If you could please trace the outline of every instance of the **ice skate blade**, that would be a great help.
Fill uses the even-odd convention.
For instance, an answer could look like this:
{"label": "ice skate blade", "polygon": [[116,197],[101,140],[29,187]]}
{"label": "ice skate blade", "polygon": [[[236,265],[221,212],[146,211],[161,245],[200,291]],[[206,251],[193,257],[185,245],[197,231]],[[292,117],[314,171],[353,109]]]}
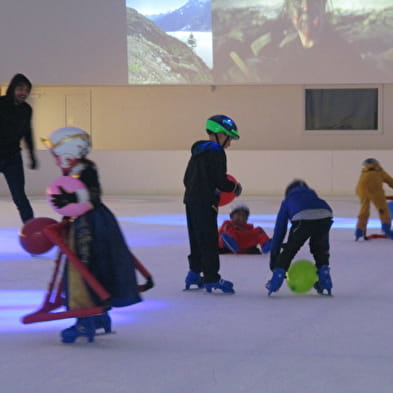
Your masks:
{"label": "ice skate blade", "polygon": [[183,288],[182,291],[185,292],[198,292],[202,290],[204,288],[202,287],[191,287],[193,288],[189,287],[191,288]]}
{"label": "ice skate blade", "polygon": [[227,290],[223,291],[222,289],[218,288],[213,288],[209,290],[210,289],[204,288],[207,289],[203,292],[210,295],[214,294],[215,295],[231,295],[235,294],[235,290],[234,289],[230,290]]}
{"label": "ice skate blade", "polygon": [[115,334],[118,332],[111,330],[113,331],[108,332],[102,331],[101,332],[97,332],[95,333],[95,337],[100,336],[106,336]]}

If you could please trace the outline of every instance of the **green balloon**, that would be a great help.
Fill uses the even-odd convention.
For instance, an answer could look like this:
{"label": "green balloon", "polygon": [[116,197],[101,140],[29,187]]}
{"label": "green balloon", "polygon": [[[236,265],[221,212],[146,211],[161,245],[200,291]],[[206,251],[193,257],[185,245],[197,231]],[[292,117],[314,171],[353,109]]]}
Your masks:
{"label": "green balloon", "polygon": [[303,293],[307,292],[313,288],[313,286],[318,279],[315,265],[311,261],[307,260],[298,260],[291,264],[291,265],[287,272],[287,284],[290,289],[294,292],[299,293]]}

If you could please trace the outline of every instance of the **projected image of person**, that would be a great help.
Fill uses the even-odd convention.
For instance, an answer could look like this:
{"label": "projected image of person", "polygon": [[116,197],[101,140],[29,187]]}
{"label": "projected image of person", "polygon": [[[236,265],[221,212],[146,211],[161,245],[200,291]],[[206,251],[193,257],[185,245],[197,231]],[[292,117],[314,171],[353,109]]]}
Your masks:
{"label": "projected image of person", "polygon": [[279,62],[276,71],[282,73],[281,77],[291,79],[292,70],[296,70],[294,76],[301,82],[318,82],[325,79],[330,74],[335,79],[331,82],[356,82],[362,80],[371,78],[370,72],[375,70],[361,58],[360,54],[336,31],[330,22],[329,15],[326,8],[327,0],[286,0],[284,7],[287,16],[297,34],[288,35],[280,44],[282,51],[279,55]]}
{"label": "projected image of person", "polygon": [[[377,55],[390,48],[384,41],[383,29],[378,29],[373,35],[366,29],[359,34],[359,26],[366,26],[372,15],[380,15],[376,12],[369,11],[357,14],[351,9],[340,11],[333,7],[333,2],[326,0],[284,0],[279,8],[273,0],[258,1],[259,7],[256,11],[240,10],[241,20],[236,17],[232,24],[238,32],[230,31],[228,42],[223,39],[224,28],[219,29],[220,35],[217,39],[217,48],[215,77],[226,82],[268,82],[291,83],[332,83],[381,82],[387,79],[384,69],[388,66],[379,60],[383,57]],[[247,26],[250,26],[250,17],[252,21],[250,30],[244,26],[248,17]],[[225,9],[228,14],[235,15],[230,9]],[[340,7],[340,1],[336,1],[334,7]],[[217,18],[220,12],[216,9]],[[242,37],[234,40],[233,37]],[[222,61],[221,57],[227,60]]]}

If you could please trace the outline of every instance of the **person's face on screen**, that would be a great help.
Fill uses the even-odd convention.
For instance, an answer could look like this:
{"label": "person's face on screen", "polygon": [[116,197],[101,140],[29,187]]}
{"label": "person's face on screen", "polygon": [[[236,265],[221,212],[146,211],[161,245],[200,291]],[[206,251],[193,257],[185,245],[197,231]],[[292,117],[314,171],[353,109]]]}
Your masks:
{"label": "person's face on screen", "polygon": [[317,42],[321,33],[323,20],[325,11],[325,0],[288,0],[288,12],[293,25],[297,31],[304,48],[312,48]]}
{"label": "person's face on screen", "polygon": [[30,93],[30,88],[26,85],[19,85],[15,87],[14,94],[14,101],[16,105],[18,105],[24,103],[28,97]]}

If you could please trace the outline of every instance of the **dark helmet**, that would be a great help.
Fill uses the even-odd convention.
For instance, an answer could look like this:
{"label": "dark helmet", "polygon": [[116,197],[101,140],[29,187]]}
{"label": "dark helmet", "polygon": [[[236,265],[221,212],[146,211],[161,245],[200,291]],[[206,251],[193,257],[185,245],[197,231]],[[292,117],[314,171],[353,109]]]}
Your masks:
{"label": "dark helmet", "polygon": [[295,179],[288,185],[285,191],[285,197],[287,197],[291,190],[298,187],[308,187],[307,183],[304,180],[300,179]]}
{"label": "dark helmet", "polygon": [[244,212],[246,215],[248,217],[250,213],[250,210],[248,206],[244,204],[240,204],[233,206],[230,212],[230,218],[232,219],[234,214],[237,212]]}
{"label": "dark helmet", "polygon": [[374,158],[369,158],[365,159],[362,163],[362,166],[372,165],[372,164],[376,165],[380,165],[379,161]]}
{"label": "dark helmet", "polygon": [[209,133],[214,133],[214,134],[222,132],[228,136],[236,140],[240,138],[235,122],[229,117],[225,115],[216,115],[209,118],[206,123],[206,131]]}

